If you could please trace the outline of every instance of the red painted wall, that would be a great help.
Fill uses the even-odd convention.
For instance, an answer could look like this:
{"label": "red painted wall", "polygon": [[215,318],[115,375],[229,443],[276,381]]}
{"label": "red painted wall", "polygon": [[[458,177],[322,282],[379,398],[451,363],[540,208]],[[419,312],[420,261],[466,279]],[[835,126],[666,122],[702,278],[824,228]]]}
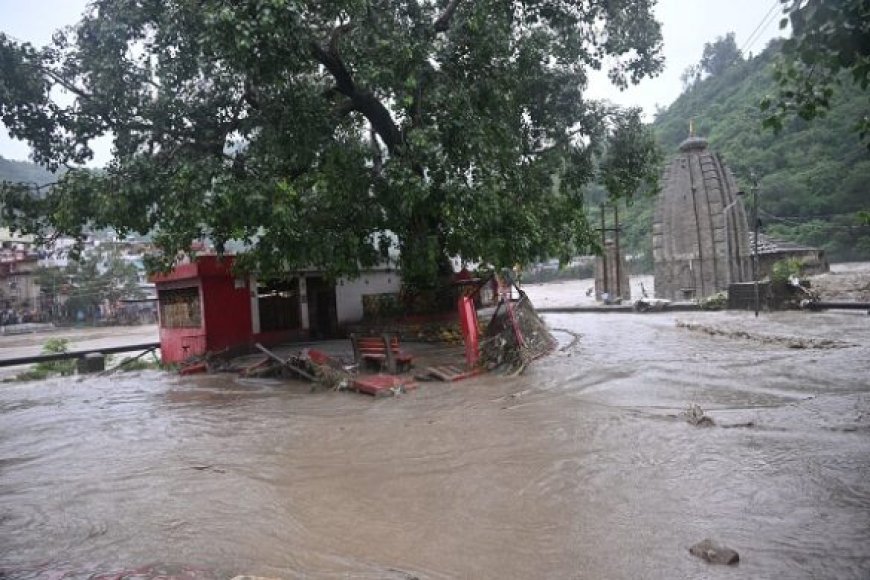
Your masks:
{"label": "red painted wall", "polygon": [[202,355],[206,353],[206,340],[204,328],[160,328],[161,359],[164,364],[180,363],[192,356]]}
{"label": "red painted wall", "polygon": [[183,286],[199,286],[202,312],[202,327],[196,328],[160,328],[161,355],[164,364],[180,363],[192,356],[223,350],[227,348],[240,350],[253,348],[254,343],[275,344],[290,340],[304,338],[308,332],[304,330],[276,331],[253,334],[251,304],[251,290],[248,279],[244,279],[244,284],[239,288],[234,287],[236,279],[232,272],[232,257],[225,257],[222,261],[213,256],[201,256],[194,262],[176,266],[171,273],[152,276],[152,280],[156,286],[159,298],[161,290]]}
{"label": "red painted wall", "polygon": [[232,257],[227,257],[220,261],[216,256],[201,256],[194,262],[178,265],[169,273],[152,276],[160,298],[161,290],[187,285],[200,287],[200,303],[202,311],[202,327],[195,328],[160,328],[161,354],[164,363],[179,363],[193,356],[235,347],[246,348],[253,343],[250,304],[250,297],[247,280],[241,288],[235,288],[235,278],[232,272]]}
{"label": "red painted wall", "polygon": [[251,311],[251,298],[247,279],[241,288],[235,288],[235,278],[229,273],[202,277],[203,310],[206,334],[207,349],[212,352],[230,348],[249,347],[253,342]]}

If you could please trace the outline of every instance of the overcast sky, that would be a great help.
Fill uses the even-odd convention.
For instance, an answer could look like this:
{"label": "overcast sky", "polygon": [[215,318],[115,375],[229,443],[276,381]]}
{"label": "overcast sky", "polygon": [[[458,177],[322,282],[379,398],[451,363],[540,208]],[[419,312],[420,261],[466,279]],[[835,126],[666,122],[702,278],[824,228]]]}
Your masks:
{"label": "overcast sky", "polygon": [[[668,106],[681,92],[680,75],[685,68],[699,60],[705,43],[729,32],[735,32],[738,46],[746,53],[759,53],[770,39],[780,34],[778,23],[781,17],[780,0],[660,0],[655,12],[663,27],[665,70],[659,77],[647,80],[622,92],[611,86],[604,73],[594,75],[591,79],[588,93],[591,97],[610,100],[624,106],[641,106],[649,117],[654,112],[656,105]],[[50,41],[52,31],[75,22],[86,4],[86,0],[0,0],[0,30],[16,39],[42,45]],[[0,127],[0,155],[8,159],[28,159],[29,147],[24,143],[10,139],[4,128]],[[108,143],[96,148],[96,165],[104,164],[109,156]]]}

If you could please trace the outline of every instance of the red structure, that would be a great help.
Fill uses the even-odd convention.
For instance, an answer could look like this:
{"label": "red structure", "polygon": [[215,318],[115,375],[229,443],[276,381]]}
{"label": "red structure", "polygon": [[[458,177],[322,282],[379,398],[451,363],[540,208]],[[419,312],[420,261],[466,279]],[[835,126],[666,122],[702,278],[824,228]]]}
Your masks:
{"label": "red structure", "polygon": [[461,329],[465,343],[466,361],[469,370],[477,367],[479,360],[479,332],[477,314],[473,296],[460,296],[458,299],[458,310]]}
{"label": "red structure", "polygon": [[293,279],[269,285],[258,285],[250,278],[236,276],[232,271],[233,257],[201,256],[194,261],[176,266],[172,272],[153,276],[158,298],[161,351],[163,363],[178,363],[195,356],[227,349],[242,351],[252,348],[254,343],[272,344],[301,337],[303,333],[300,317],[300,301],[298,280]]}

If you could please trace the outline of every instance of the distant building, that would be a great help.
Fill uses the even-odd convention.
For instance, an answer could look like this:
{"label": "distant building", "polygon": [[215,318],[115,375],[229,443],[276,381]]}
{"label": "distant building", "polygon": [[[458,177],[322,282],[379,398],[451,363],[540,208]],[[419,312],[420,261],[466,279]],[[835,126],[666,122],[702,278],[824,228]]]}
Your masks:
{"label": "distant building", "polygon": [[662,187],[656,205],[653,224],[653,250],[656,296],[674,300],[699,299],[727,289],[729,284],[751,280],[751,250],[749,241],[747,217],[733,176],[718,154],[710,151],[706,140],[692,135],[679,146],[679,152],[665,169],[662,178]]}
{"label": "distant building", "polygon": [[34,273],[37,267],[38,257],[33,245],[32,237],[15,235],[5,228],[0,228],[0,313],[6,313],[6,323],[14,322],[29,321],[38,314],[40,290],[34,279]]}
{"label": "distant building", "polygon": [[[759,279],[770,277],[775,263],[785,260],[792,259],[798,260],[801,265],[802,273],[806,275],[814,275],[827,272],[831,269],[823,249],[817,248],[774,239],[759,232],[759,245],[758,249],[759,261]],[[749,233],[750,246],[754,253],[754,232]]]}

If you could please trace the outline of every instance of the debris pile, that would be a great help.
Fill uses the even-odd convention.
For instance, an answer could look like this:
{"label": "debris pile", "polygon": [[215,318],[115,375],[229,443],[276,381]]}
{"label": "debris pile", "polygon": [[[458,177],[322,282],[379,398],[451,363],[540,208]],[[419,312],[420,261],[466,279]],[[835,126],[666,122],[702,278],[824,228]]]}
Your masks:
{"label": "debris pile", "polygon": [[488,370],[503,370],[509,374],[520,374],[530,362],[552,351],[557,343],[536,311],[527,295],[519,289],[519,300],[501,299],[480,343],[480,363]]}
{"label": "debris pile", "polygon": [[348,388],[352,382],[353,378],[349,368],[336,362],[335,359],[330,358],[320,364],[317,363],[309,356],[309,366],[313,368],[316,383],[333,390],[344,390]]}
{"label": "debris pile", "polygon": [[267,356],[241,371],[242,376],[251,377],[283,376],[303,379],[336,390],[348,389],[353,377],[351,373],[352,367],[345,366],[342,362],[320,351],[313,349],[306,349],[290,356],[286,359],[279,356],[257,343],[257,348]]}

